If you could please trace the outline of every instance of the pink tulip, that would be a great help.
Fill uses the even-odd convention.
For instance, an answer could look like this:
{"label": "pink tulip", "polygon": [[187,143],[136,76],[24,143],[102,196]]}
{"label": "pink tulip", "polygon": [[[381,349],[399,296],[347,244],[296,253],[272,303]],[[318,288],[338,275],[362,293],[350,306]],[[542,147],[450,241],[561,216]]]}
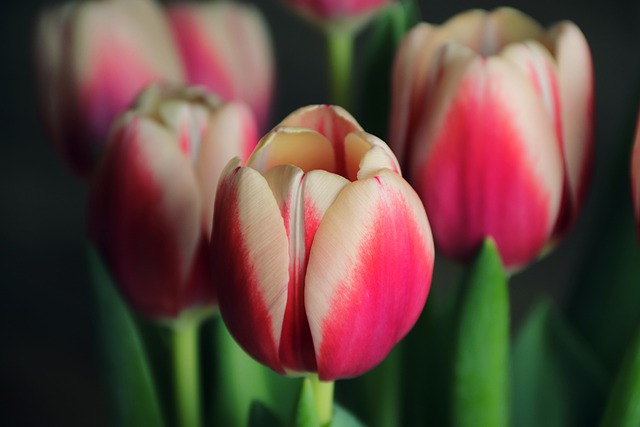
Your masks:
{"label": "pink tulip", "polygon": [[43,114],[51,137],[60,154],[80,176],[88,176],[93,169],[98,155],[102,150],[112,121],[132,100],[143,87],[156,80],[182,81],[183,77],[181,65],[161,9],[150,0],[108,0],[69,4],[43,13],[37,27],[36,49],[37,66]]}
{"label": "pink tulip", "polygon": [[180,88],[154,84],[142,93],[134,108],[122,115],[114,125],[107,150],[96,175],[90,202],[89,225],[90,236],[130,305],[143,315],[154,318],[176,318],[184,309],[215,305],[216,299],[207,254],[211,234],[214,202],[218,178],[227,161],[235,156],[246,158],[257,141],[257,131],[251,111],[241,103],[221,104],[218,99],[199,88]]}
{"label": "pink tulip", "polygon": [[358,21],[365,21],[375,13],[379,9],[385,5],[389,4],[394,0],[348,0],[344,1],[340,0],[284,0],[286,2],[303,15],[317,22],[335,24],[354,23]]}
{"label": "pink tulip", "polygon": [[402,42],[395,60],[393,75],[393,99],[391,123],[391,146],[409,171],[410,180],[421,197],[431,220],[437,247],[449,256],[463,260],[472,255],[486,236],[494,237],[506,266],[517,267],[534,259],[547,244],[565,235],[574,222],[584,199],[592,157],[593,73],[589,48],[583,35],[573,22],[562,22],[545,31],[536,21],[513,9],[501,8],[491,13],[475,10],[458,15],[441,26],[422,24],[415,27]]}
{"label": "pink tulip", "polygon": [[431,231],[420,199],[401,175],[396,159],[384,142],[365,132],[344,109],[330,106],[310,106],[294,112],[262,139],[243,168],[238,158],[228,164],[220,179],[216,201],[212,242],[215,270],[219,276],[217,289],[221,314],[230,331],[242,347],[256,359],[281,373],[317,372],[321,381],[356,376],[374,367],[412,327],[423,308],[430,285],[434,255]]}
{"label": "pink tulip", "polygon": [[184,63],[187,78],[190,84],[203,85],[212,92],[219,94],[224,100],[242,100],[251,107],[262,125],[266,124],[274,83],[274,63],[270,37],[266,23],[257,9],[253,7],[225,1],[201,3],[176,3],[168,6],[167,14]]}
{"label": "pink tulip", "polygon": [[632,155],[631,166],[631,176],[632,196],[638,231],[638,235],[640,238],[640,115],[639,115]]}

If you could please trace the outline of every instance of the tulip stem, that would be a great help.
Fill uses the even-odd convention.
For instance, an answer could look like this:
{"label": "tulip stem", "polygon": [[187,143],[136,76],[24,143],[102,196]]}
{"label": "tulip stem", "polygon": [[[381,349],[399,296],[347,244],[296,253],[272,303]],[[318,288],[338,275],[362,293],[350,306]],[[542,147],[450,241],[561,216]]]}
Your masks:
{"label": "tulip stem", "polygon": [[333,405],[334,383],[333,381],[324,382],[319,379],[317,375],[309,375],[309,378],[313,391],[315,401],[315,405],[318,417],[319,424],[322,426],[327,426],[331,423],[333,415]]}
{"label": "tulip stem", "polygon": [[175,401],[176,406],[175,411],[176,427],[201,427],[201,409],[198,355],[198,341],[199,321],[185,321],[176,323],[173,328],[173,338],[172,342]]}
{"label": "tulip stem", "polygon": [[348,30],[340,29],[327,29],[327,37],[329,62],[329,69],[331,89],[331,97],[334,104],[339,105],[348,110],[351,106],[351,81],[353,50],[353,32]]}

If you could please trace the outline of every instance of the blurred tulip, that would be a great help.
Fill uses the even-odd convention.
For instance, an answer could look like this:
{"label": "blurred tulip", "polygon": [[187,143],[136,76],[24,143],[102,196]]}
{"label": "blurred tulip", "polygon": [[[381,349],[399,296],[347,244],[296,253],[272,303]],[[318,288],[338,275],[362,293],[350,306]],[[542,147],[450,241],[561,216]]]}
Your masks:
{"label": "blurred tulip", "polygon": [[547,31],[529,17],[513,9],[501,8],[491,13],[475,10],[454,17],[442,26],[419,24],[403,40],[395,59],[392,91],[391,146],[409,172],[410,179],[423,201],[432,224],[437,248],[449,256],[464,260],[476,251],[485,237],[494,237],[506,266],[516,267],[533,260],[548,242],[564,236],[575,221],[584,198],[592,157],[593,74],[589,46],[576,24],[567,21],[557,24]]}
{"label": "blurred tulip", "polygon": [[247,157],[257,140],[257,131],[251,111],[243,104],[233,103],[223,104],[200,88],[184,88],[162,85],[152,85],[141,94],[134,107],[119,118],[112,129],[108,148],[97,172],[90,200],[89,227],[90,237],[100,252],[129,304],[143,315],[155,318],[176,318],[184,309],[215,304],[216,300],[208,262],[207,249],[211,234],[214,201],[218,177],[225,164],[234,156]]}
{"label": "blurred tulip", "polygon": [[294,112],[262,140],[243,168],[238,158],[229,163],[221,176],[216,200],[212,243],[220,311],[232,335],[249,354],[278,372],[290,374],[316,372],[322,381],[359,375],[377,365],[414,324],[424,305],[430,285],[434,257],[431,231],[420,199],[401,175],[396,159],[384,142],[365,132],[344,109],[330,106],[310,106]]}
{"label": "blurred tulip", "polygon": [[42,14],[38,23],[36,41],[36,61],[43,114],[51,139],[62,156],[79,176],[88,176],[93,170],[97,157],[101,153],[112,121],[119,113],[123,111],[143,87],[156,80],[182,81],[183,77],[180,61],[162,10],[149,0],[107,0],[67,4]]}
{"label": "blurred tulip", "polygon": [[348,0],[344,1],[338,0],[283,0],[302,15],[315,22],[332,25],[343,26],[356,26],[367,21],[382,7],[392,2],[394,0]]}
{"label": "blurred tulip", "polygon": [[633,204],[634,207],[639,239],[640,237],[640,114],[638,117],[635,138],[632,155],[631,166],[631,181]]}
{"label": "blurred tulip", "polygon": [[242,100],[252,108],[261,125],[265,125],[268,117],[274,83],[274,61],[269,31],[263,17],[255,7],[224,1],[201,3],[176,3],[168,6],[167,13],[182,58],[189,83],[203,86],[227,100]]}

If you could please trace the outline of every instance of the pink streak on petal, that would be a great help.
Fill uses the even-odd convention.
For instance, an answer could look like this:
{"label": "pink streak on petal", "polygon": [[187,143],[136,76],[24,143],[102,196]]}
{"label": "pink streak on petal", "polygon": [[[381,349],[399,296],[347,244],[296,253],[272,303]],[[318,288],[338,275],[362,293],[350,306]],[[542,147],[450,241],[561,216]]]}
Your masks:
{"label": "pink streak on petal", "polygon": [[366,12],[379,7],[389,2],[389,0],[290,0],[290,3],[302,8],[308,10],[325,19],[335,17],[351,16]]}
{"label": "pink streak on petal", "polygon": [[184,62],[188,81],[192,84],[198,84],[203,86],[227,100],[235,98],[237,94],[231,77],[228,73],[228,68],[225,64],[225,59],[219,56],[220,52],[216,48],[199,19],[194,5],[186,4],[176,4],[169,7],[167,15],[174,33],[175,38]]}
{"label": "pink streak on petal", "polygon": [[89,231],[92,239],[103,255],[128,302],[138,311],[147,317],[176,317],[181,310],[196,300],[207,299],[210,295],[205,291],[191,289],[187,280],[199,239],[199,201],[196,186],[187,161],[175,149],[168,136],[163,140],[161,134],[146,125],[140,125],[140,119],[134,119],[129,126],[121,127],[114,135],[92,190],[89,219]]}
{"label": "pink streak on petal", "polygon": [[[463,80],[437,135],[427,160],[414,171],[416,189],[423,199],[433,228],[436,246],[446,254],[457,259],[467,259],[473,255],[486,236],[493,236],[507,266],[516,266],[534,259],[546,241],[556,216],[552,201],[554,187],[546,188],[536,169],[541,167],[527,159],[532,150],[526,148],[536,136],[547,138],[546,121],[542,121],[536,125],[540,135],[527,135],[519,128],[518,121],[534,119],[534,111],[528,111],[532,118],[523,118],[520,112],[515,110],[519,104],[509,105],[504,102],[505,91],[500,89],[499,75],[491,75],[489,80],[470,78]],[[552,157],[538,160],[548,163],[543,169],[551,176],[558,175],[556,160]],[[550,155],[554,151],[551,146],[541,151]],[[550,141],[535,141],[536,145],[546,144]]]}
{"label": "pink streak on petal", "polygon": [[[307,310],[320,317],[317,331],[321,331],[321,337],[314,334],[317,356],[319,377],[323,380],[351,377],[361,374],[381,362],[391,349],[412,327],[423,308],[429,288],[433,264],[433,244],[423,208],[417,196],[406,182],[391,171],[384,171],[376,177],[348,185],[325,215],[310,254],[313,267],[309,272],[307,297],[328,298],[325,303],[319,304],[319,300],[306,302]],[[358,238],[343,244],[334,240],[330,231],[339,233],[343,239]],[[341,271],[334,283],[336,269]],[[325,227],[327,218],[332,225]],[[357,205],[348,205],[348,199]],[[339,266],[333,262],[347,263]]]}
{"label": "pink streak on petal", "polygon": [[98,40],[92,50],[93,58],[87,62],[92,65],[79,89],[79,104],[83,110],[78,113],[87,115],[87,130],[90,138],[94,144],[104,145],[111,124],[115,117],[123,111],[133,100],[136,95],[148,84],[161,78],[160,74],[141,61],[139,53],[130,47],[126,41],[115,37]]}
{"label": "pink streak on petal", "polygon": [[[219,183],[214,212],[214,227],[212,237],[212,255],[214,262],[214,271],[217,275],[217,290],[221,314],[230,332],[247,353],[262,363],[281,373],[286,373],[279,360],[278,349],[279,336],[275,335],[274,324],[280,321],[267,300],[265,289],[276,287],[286,290],[287,281],[286,267],[279,264],[265,274],[265,269],[260,270],[256,264],[260,263],[264,264],[279,260],[286,249],[286,240],[283,227],[281,237],[280,230],[255,230],[263,224],[248,222],[242,216],[255,214],[246,208],[261,208],[271,220],[277,214],[277,206],[249,206],[250,199],[256,200],[255,195],[273,199],[266,182],[255,172],[247,168],[236,168],[230,171],[228,165]],[[273,253],[270,259],[265,259],[258,245],[267,245]],[[261,235],[269,242],[255,241],[256,231],[265,233]],[[267,279],[271,283],[264,283]]]}

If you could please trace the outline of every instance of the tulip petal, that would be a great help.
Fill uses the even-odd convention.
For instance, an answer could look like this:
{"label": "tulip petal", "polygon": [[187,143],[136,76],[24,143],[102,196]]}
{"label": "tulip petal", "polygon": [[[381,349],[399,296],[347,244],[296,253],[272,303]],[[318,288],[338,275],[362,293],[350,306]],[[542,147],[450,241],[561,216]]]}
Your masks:
{"label": "tulip petal", "polygon": [[175,317],[182,307],[189,305],[188,295],[197,295],[187,288],[194,255],[200,242],[200,221],[201,201],[189,161],[180,153],[170,134],[153,121],[127,114],[121,121],[113,135],[110,147],[99,171],[92,194],[89,219],[90,235],[105,258],[128,300],[139,312],[152,317]]}
{"label": "tulip petal", "polygon": [[350,180],[363,179],[367,178],[373,175],[380,169],[389,169],[401,176],[400,167],[392,151],[383,141],[376,137],[363,131],[352,133],[348,135],[345,141],[347,156],[347,163]]}
{"label": "tulip petal", "polygon": [[220,177],[214,213],[214,230],[212,236],[212,255],[214,259],[214,270],[219,278],[218,297],[222,316],[232,335],[249,354],[278,372],[285,373],[279,361],[278,349],[287,300],[289,277],[289,253],[287,236],[280,210],[272,192],[263,176],[251,168],[239,168],[240,161],[236,159],[228,164]]}
{"label": "tulip petal", "polygon": [[282,126],[276,128],[262,139],[248,160],[246,165],[261,172],[264,172],[275,166],[289,164],[294,165],[306,172],[311,170],[318,169],[332,171],[336,169],[334,150],[328,139],[316,131],[300,128]]}
{"label": "tulip petal", "polygon": [[316,352],[319,378],[326,380],[355,376],[373,367],[383,359],[394,344],[405,335],[417,319],[423,307],[429,288],[433,264],[433,242],[424,209],[417,195],[403,179],[391,171],[384,170],[370,179],[347,184],[326,212],[318,229],[311,249],[306,278],[305,300],[306,310]]}
{"label": "tulip petal", "polygon": [[274,77],[273,56],[269,34],[266,23],[257,9],[249,6],[226,1],[205,3],[176,3],[168,6],[167,14],[184,61],[188,80],[192,84],[202,85],[226,100],[242,100],[249,104],[261,125],[265,124],[271,100]]}
{"label": "tulip petal", "polygon": [[536,21],[519,10],[509,7],[500,7],[491,12],[487,17],[488,21],[485,25],[486,26],[485,33],[493,34],[485,37],[493,40],[494,47],[486,51],[489,55],[497,53],[509,44],[522,42],[526,40],[536,40],[543,43],[547,42],[544,28]]}
{"label": "tulip petal", "polygon": [[347,135],[352,132],[363,130],[358,123],[348,112],[339,106],[325,105],[315,105],[301,108],[292,113],[281,122],[279,126],[286,126],[299,127],[313,130],[325,136],[331,143],[333,147],[335,159],[335,168],[324,170],[334,171],[342,176],[347,176],[347,170],[345,149],[344,142]]}
{"label": "tulip petal", "polygon": [[535,258],[548,238],[557,217],[562,188],[563,169],[561,155],[550,118],[528,78],[501,57],[480,58],[467,65],[461,78],[459,59],[455,56],[453,62],[443,61],[442,80],[425,113],[425,123],[417,137],[420,145],[413,160],[411,175],[416,189],[422,198],[434,228],[436,244],[446,254],[459,258],[470,257],[487,236],[494,237],[506,266],[515,267]]}
{"label": "tulip petal", "polygon": [[[75,53],[72,72],[72,80],[78,82],[79,112],[87,115],[89,136],[94,141],[101,142],[106,136],[112,121],[133,99],[142,88],[151,82],[161,79],[181,81],[183,77],[179,59],[170,36],[170,32],[161,11],[154,2],[143,0],[117,0],[115,1],[86,3],[79,7],[72,31]],[[152,48],[159,45],[163,48]]]}
{"label": "tulip petal", "polygon": [[558,224],[557,234],[564,234],[575,219],[586,194],[589,173],[593,159],[593,131],[594,95],[593,67],[589,47],[584,36],[577,26],[570,22],[562,22],[554,26],[549,33],[555,44],[554,53],[557,63],[562,123],[564,158],[568,181],[569,197],[570,202],[564,223]]}
{"label": "tulip petal", "polygon": [[425,96],[426,83],[429,72],[429,65],[430,55],[422,54],[429,39],[436,31],[435,27],[426,23],[419,23],[408,32],[399,44],[394,61],[392,73],[392,100],[389,130],[389,143],[401,164],[405,162],[407,145],[412,138],[411,130],[415,129],[417,112],[421,110],[421,106]]}
{"label": "tulip petal", "polygon": [[235,157],[246,159],[258,140],[258,132],[257,125],[250,110],[242,103],[226,103],[212,112],[208,120],[208,124],[204,132],[199,154],[195,164],[195,171],[199,185],[203,202],[203,226],[206,231],[206,236],[210,235],[213,217],[216,191],[221,173],[228,162]]}

